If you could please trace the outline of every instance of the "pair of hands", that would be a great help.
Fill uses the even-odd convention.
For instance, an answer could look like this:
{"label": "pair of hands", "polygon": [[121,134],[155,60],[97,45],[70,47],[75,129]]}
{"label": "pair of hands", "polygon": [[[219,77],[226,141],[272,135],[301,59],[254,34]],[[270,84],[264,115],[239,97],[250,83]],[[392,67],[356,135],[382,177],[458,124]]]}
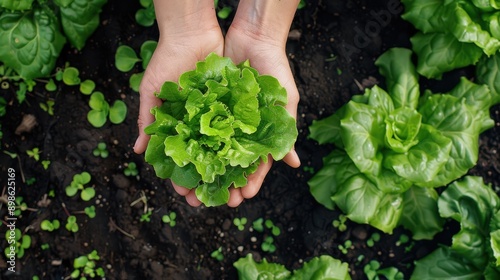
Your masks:
{"label": "pair of hands", "polygon": [[[278,79],[283,87],[287,90],[288,98],[287,111],[296,118],[299,95],[285,52],[285,42],[268,37],[262,38],[257,34],[247,32],[238,26],[231,26],[224,39],[219,25],[215,24],[194,32],[171,34],[164,36],[160,33],[158,45],[146,70],[140,88],[140,108],[138,121],[139,135],[134,146],[134,151],[139,154],[145,151],[150,137],[144,133],[144,128],[154,121],[154,117],[150,112],[151,108],[161,105],[162,101],[155,97],[154,93],[159,91],[165,81],[176,81],[183,72],[194,69],[196,62],[205,59],[208,54],[214,52],[221,56],[230,57],[236,64],[249,59],[252,66],[258,70],[260,74],[272,75]],[[248,184],[241,188],[229,188],[230,195],[228,206],[236,207],[246,198],[251,198],[257,194],[264,180],[272,165],[272,159],[269,155],[269,162],[261,164],[256,172],[248,176]],[[175,191],[186,198],[187,203],[193,206],[198,206],[202,203],[196,198],[194,189],[189,189],[173,184]],[[295,168],[301,165],[297,153],[292,149],[283,160],[290,166]]]}

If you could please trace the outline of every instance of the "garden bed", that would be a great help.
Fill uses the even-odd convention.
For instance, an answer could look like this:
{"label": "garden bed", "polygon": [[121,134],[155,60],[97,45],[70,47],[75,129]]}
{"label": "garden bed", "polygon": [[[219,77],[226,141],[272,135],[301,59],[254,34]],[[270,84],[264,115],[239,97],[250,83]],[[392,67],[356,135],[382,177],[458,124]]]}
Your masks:
{"label": "garden bed", "polygon": [[[1,120],[3,135],[1,150],[17,154],[16,159],[0,152],[0,162],[2,186],[6,186],[8,167],[15,170],[18,196],[34,211],[24,210],[15,225],[32,237],[32,245],[16,264],[17,273],[5,279],[31,279],[35,274],[42,279],[61,279],[73,273],[73,259],[97,250],[100,257],[96,264],[104,269],[107,279],[238,279],[234,262],[250,253],[258,260],[281,263],[292,271],[313,257],[325,254],[349,263],[352,279],[365,279],[363,268],[371,260],[378,260],[383,267],[395,267],[408,278],[413,268],[413,262],[436,249],[438,243],[449,244],[458,226],[448,222],[444,231],[431,241],[418,241],[397,246],[401,236],[411,234],[399,227],[392,235],[381,234],[381,239],[372,247],[367,246],[367,241],[377,230],[369,226],[346,222],[347,230],[339,231],[331,222],[339,218],[340,212],[327,210],[311,196],[307,182],[322,165],[322,158],[334,148],[308,139],[309,127],[313,121],[330,115],[366,87],[383,81],[374,64],[376,58],[390,47],[411,47],[409,38],[415,32],[412,26],[400,18],[403,7],[398,1],[335,1],[307,0],[307,6],[296,13],[287,47],[287,51],[301,97],[297,122],[299,136],[295,146],[302,162],[301,168],[293,169],[281,162],[275,163],[257,196],[244,202],[238,207],[191,208],[173,189],[168,181],[158,179],[142,155],[135,155],[132,150],[137,133],[136,121],[140,96],[129,88],[129,76],[140,68],[125,74],[115,68],[114,54],[119,45],[126,44],[137,50],[145,40],[157,40],[158,34],[156,27],[141,27],[135,22],[134,13],[140,6],[136,0],[120,1],[108,0],[101,15],[101,24],[81,52],[66,46],[57,63],[61,68],[67,63],[79,69],[81,79],[92,79],[108,101],[123,100],[128,106],[127,119],[119,125],[108,123],[98,130],[87,123],[88,96],[79,93],[78,87],[59,84],[56,92],[46,92],[41,82],[20,106],[15,100]],[[485,182],[500,187],[500,109],[497,105],[490,110],[496,126],[481,135],[478,165],[468,173],[484,177]],[[91,174],[91,183],[95,188],[97,197],[87,202],[66,196],[65,189],[75,175],[84,171]],[[92,205],[96,206],[96,217],[91,219],[84,214],[76,214],[80,230],[73,234],[63,228],[52,232],[40,230],[40,224],[44,219],[66,221],[68,211],[72,214]],[[438,92],[451,89],[462,75],[474,80],[474,71],[467,68],[446,74],[441,81],[422,81],[423,85]],[[252,228],[252,223],[260,218],[271,220],[280,230],[279,236],[274,236],[275,252],[265,252],[261,246],[267,236],[273,236],[269,230],[258,232]],[[15,131],[24,115],[35,115],[37,123],[32,130],[16,135]],[[95,157],[92,152],[100,142],[106,142],[109,153],[107,158]],[[53,117],[41,109],[39,105],[50,99],[55,101]],[[138,176],[124,176],[124,170],[131,161],[137,164]],[[176,226],[162,222],[162,216],[176,212]],[[234,218],[244,218],[249,220],[242,231],[233,224]],[[36,147],[41,150],[39,162],[25,153]],[[7,100],[14,100],[14,89],[1,90]],[[352,246],[345,254],[337,247],[352,240]],[[218,260],[210,255],[220,248],[224,259]],[[5,271],[8,266],[3,255],[0,259],[0,270]],[[392,16],[381,21],[376,18],[382,11]],[[47,170],[41,165],[41,160],[51,160]],[[52,193],[50,203],[43,203],[44,196]],[[230,19],[220,21],[224,29],[228,27]],[[147,222],[144,210],[148,208],[152,210]],[[237,1],[219,1],[234,7]],[[0,211],[2,217],[6,215],[4,206]],[[3,239],[0,244],[3,249],[7,243]]]}

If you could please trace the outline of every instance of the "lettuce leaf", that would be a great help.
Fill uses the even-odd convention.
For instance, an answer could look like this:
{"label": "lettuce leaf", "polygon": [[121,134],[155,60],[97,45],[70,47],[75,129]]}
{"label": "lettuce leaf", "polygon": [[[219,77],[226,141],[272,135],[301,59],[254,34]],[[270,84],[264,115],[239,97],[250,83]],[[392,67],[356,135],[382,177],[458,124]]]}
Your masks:
{"label": "lettuce leaf", "polygon": [[[292,148],[298,134],[294,119],[283,106],[287,101],[287,93],[275,78],[258,74],[247,62],[236,66],[229,58],[220,57],[212,53],[203,61],[198,62],[195,70],[189,71],[180,76],[178,84],[171,81],[165,82],[157,96],[165,101],[160,107],[153,108],[151,112],[155,117],[155,122],[144,129],[146,133],[152,135],[145,156],[146,161],[154,166],[157,176],[171,179],[175,184],[189,188],[195,188],[198,199],[208,206],[222,205],[229,200],[229,186],[239,187],[246,186],[247,176],[255,172],[261,161],[267,161],[270,154],[276,161],[282,159]],[[185,176],[180,175],[185,172]]]}

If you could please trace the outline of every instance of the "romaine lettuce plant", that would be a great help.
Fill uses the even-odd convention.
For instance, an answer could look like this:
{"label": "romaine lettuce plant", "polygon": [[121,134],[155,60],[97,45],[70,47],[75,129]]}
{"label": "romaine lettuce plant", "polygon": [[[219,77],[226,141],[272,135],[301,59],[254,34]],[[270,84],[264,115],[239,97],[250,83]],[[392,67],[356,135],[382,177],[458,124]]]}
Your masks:
{"label": "romaine lettuce plant", "polygon": [[463,180],[452,183],[441,195],[438,201],[439,212],[442,217],[452,219],[460,223],[461,228],[459,232],[454,235],[451,246],[443,245],[433,252],[422,259],[416,261],[414,270],[411,279],[500,279],[500,200],[498,196],[489,185],[485,185],[481,177],[467,176]]}
{"label": "romaine lettuce plant", "polygon": [[318,202],[331,209],[338,206],[352,221],[369,224],[387,233],[391,233],[394,228],[401,225],[412,231],[414,239],[430,239],[442,229],[443,220],[437,212],[437,193],[434,188],[446,185],[462,176],[477,163],[479,134],[495,125],[488,111],[495,101],[487,85],[477,85],[463,78],[455,88],[444,94],[434,94],[427,90],[421,97],[417,74],[411,60],[412,51],[396,47],[383,54],[375,63],[386,80],[388,92],[377,86],[366,90],[364,95],[358,95],[331,116],[313,123],[310,128],[310,136],[321,144],[332,143],[338,148],[325,158],[323,167],[309,182],[311,192]]}
{"label": "romaine lettuce plant", "polygon": [[413,49],[419,56],[417,70],[420,74],[429,78],[440,78],[443,73],[458,68],[476,64],[482,56],[489,56],[496,53],[500,47],[500,2],[493,0],[462,0],[458,1],[435,0],[431,1],[425,0],[401,0],[405,7],[405,12],[402,17],[413,24],[420,31],[411,38]]}
{"label": "romaine lettuce plant", "polygon": [[293,271],[293,273],[286,269],[286,267],[280,264],[274,263],[270,263],[265,259],[260,263],[255,262],[251,254],[248,254],[245,258],[241,258],[233,264],[237,268],[239,279],[241,280],[268,279],[281,279],[285,280],[302,279],[319,279],[350,280],[349,269],[348,265],[330,256],[326,255],[312,258],[310,261],[304,263],[303,267]]}
{"label": "romaine lettuce plant", "polygon": [[237,66],[231,60],[212,53],[203,61],[197,62],[195,70],[189,71],[180,76],[178,84],[171,81],[165,82],[157,96],[165,101],[161,107],[152,108],[152,113],[157,120],[144,129],[151,137],[145,155],[145,160],[153,166],[159,178],[170,178],[175,184],[189,188],[195,188],[198,199],[208,206],[215,206],[227,203],[229,196],[228,188],[232,185],[237,188],[247,185],[247,176],[256,170],[261,161],[267,161],[269,153],[276,161],[282,159],[292,148],[298,134],[294,119],[283,106],[287,103],[287,94],[276,78],[258,73],[247,61]]}
{"label": "romaine lettuce plant", "polygon": [[2,0],[0,4],[0,60],[7,66],[12,68],[24,79],[32,79],[49,75],[54,67],[57,59],[64,45],[68,40],[76,49],[82,49],[87,39],[95,30],[99,24],[99,15],[101,8],[108,0],[18,0],[14,1]]}

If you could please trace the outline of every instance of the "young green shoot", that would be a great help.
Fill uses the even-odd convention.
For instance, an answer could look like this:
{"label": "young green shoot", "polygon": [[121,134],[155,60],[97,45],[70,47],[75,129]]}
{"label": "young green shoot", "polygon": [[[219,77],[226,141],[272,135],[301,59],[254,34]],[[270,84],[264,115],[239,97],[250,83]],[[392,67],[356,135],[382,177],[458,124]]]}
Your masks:
{"label": "young green shoot", "polygon": [[263,218],[259,218],[252,223],[252,227],[255,231],[263,233],[262,232],[264,231]]}
{"label": "young green shoot", "polygon": [[5,240],[8,240],[9,243],[14,243],[15,241],[15,250],[11,250],[13,246],[7,246],[4,250],[5,256],[6,256],[8,260],[12,254],[12,252],[15,252],[15,256],[20,259],[24,256],[25,252],[25,250],[29,248],[31,245],[31,238],[30,236],[26,234],[22,234],[21,230],[17,228],[13,231],[12,235],[12,230],[7,230],[5,234]]}
{"label": "young green shoot", "polygon": [[337,228],[339,231],[343,232],[347,230],[347,226],[346,225],[347,218],[344,214],[340,214],[337,220],[334,220],[332,223],[333,227]]}
{"label": "young green shoot", "polygon": [[[394,280],[403,280],[404,278],[404,274],[394,267],[389,267],[382,269],[380,269],[380,263],[376,260],[371,260],[369,263],[364,266],[364,272],[368,280],[377,280],[381,279]],[[384,276],[382,277],[379,276]]]}
{"label": "young green shoot", "polygon": [[376,232],[372,234],[370,238],[366,241],[366,243],[368,247],[372,247],[374,246],[376,242],[380,241],[381,236],[380,235],[380,234]]}
{"label": "young green shoot", "polygon": [[95,87],[96,86],[94,81],[90,80],[87,79],[80,84],[80,88],[79,89],[81,93],[85,95],[89,95],[94,91]]}
{"label": "young green shoot", "polygon": [[40,108],[44,111],[46,112],[51,116],[52,116],[54,115],[54,111],[53,106],[54,108],[55,101],[51,100],[47,100],[47,102],[45,103],[39,103]]}
{"label": "young green shoot", "polygon": [[47,231],[51,232],[55,230],[59,229],[60,225],[60,224],[59,220],[55,219],[51,221],[49,220],[43,220],[40,225],[41,229]]}
{"label": "young green shoot", "polygon": [[77,68],[73,67],[66,67],[63,71],[62,76],[62,80],[64,83],[65,84],[70,86],[79,85],[81,81],[79,77],[79,71]]}
{"label": "young green shoot", "polygon": [[46,170],[49,168],[49,167],[51,163],[51,161],[49,160],[43,160],[41,163],[45,171]]}
{"label": "young green shoot", "polygon": [[104,142],[99,142],[97,146],[93,151],[93,155],[97,157],[106,158],[109,156],[109,152],[108,152],[106,143]]}
{"label": "young green shoot", "polygon": [[162,222],[171,226],[169,227],[174,227],[176,224],[176,214],[175,212],[171,212],[167,215],[162,216]]}
{"label": "young green shoot", "polygon": [[75,174],[72,181],[70,185],[65,188],[66,194],[67,196],[72,197],[76,195],[78,191],[81,191],[80,195],[81,199],[85,201],[89,201],[91,199],[95,196],[95,189],[92,187],[86,187],[86,183],[87,185],[89,183],[91,179],[91,175],[87,172],[83,172],[79,174]]}
{"label": "young green shoot", "polygon": [[276,237],[280,235],[281,233],[280,229],[271,221],[273,220],[267,219],[265,222],[265,227],[271,230],[272,235],[276,236]]}
{"label": "young green shoot", "polygon": [[351,245],[353,245],[351,240],[347,240],[343,243],[345,244],[340,244],[339,243],[338,248],[343,254],[347,254],[349,249],[353,246]]}
{"label": "young green shoot", "polygon": [[39,161],[40,157],[40,154],[41,152],[38,147],[34,147],[32,150],[28,150],[26,151],[27,155],[31,158],[33,158],[37,161]]}
{"label": "young green shoot", "polygon": [[125,169],[124,170],[124,175],[128,176],[132,176],[133,177],[138,175],[138,173],[137,166],[135,162],[131,162],[127,164]]}
{"label": "young green shoot", "polygon": [[99,277],[104,279],[105,275],[104,269],[101,267],[97,267],[97,262],[100,258],[96,250],[94,250],[87,255],[85,255],[75,258],[73,262],[73,267],[74,269],[70,276],[70,277],[74,279],[78,278],[83,279],[87,279],[86,275],[91,278]]}
{"label": "young green shoot", "polygon": [[76,216],[72,215],[67,218],[67,222],[65,226],[66,229],[71,232],[75,233],[79,231],[79,225],[78,227]]}
{"label": "young green shoot", "polygon": [[219,247],[219,248],[215,250],[211,253],[211,257],[217,260],[218,261],[222,261],[224,258],[222,251],[222,247]]}
{"label": "young green shoot", "polygon": [[92,219],[93,218],[96,216],[95,207],[96,206],[92,205],[87,207],[84,209],[85,214],[90,218]]}
{"label": "young green shoot", "polygon": [[143,222],[150,222],[151,218],[152,212],[153,211],[149,210],[148,211],[142,214],[140,218],[140,221]]}
{"label": "young green shoot", "polygon": [[238,230],[243,231],[245,227],[245,226],[247,223],[247,218],[243,217],[244,218],[234,218],[233,223],[238,229]]}
{"label": "young green shoot", "polygon": [[267,236],[264,240],[262,244],[261,245],[261,249],[265,252],[273,253],[276,251],[276,247],[274,244],[274,238],[271,236]]}

